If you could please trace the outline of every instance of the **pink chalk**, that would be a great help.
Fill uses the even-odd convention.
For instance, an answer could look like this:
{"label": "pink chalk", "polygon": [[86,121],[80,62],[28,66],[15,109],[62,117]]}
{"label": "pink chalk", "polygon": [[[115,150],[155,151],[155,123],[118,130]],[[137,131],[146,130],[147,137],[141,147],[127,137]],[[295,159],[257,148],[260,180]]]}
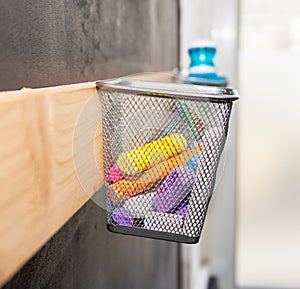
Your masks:
{"label": "pink chalk", "polygon": [[120,169],[116,163],[110,170],[109,173],[109,179],[113,182],[117,182],[123,179],[124,175],[124,174]]}

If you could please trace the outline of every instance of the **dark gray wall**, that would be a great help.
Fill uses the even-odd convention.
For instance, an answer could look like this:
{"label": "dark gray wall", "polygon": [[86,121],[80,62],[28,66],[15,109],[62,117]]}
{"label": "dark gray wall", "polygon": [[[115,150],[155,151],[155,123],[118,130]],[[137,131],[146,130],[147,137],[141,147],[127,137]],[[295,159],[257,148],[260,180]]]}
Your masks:
{"label": "dark gray wall", "polygon": [[[0,5],[0,90],[18,89],[23,86],[37,87],[97,80],[142,71],[169,70],[177,65],[178,56],[178,0],[53,0],[49,1],[31,0],[1,0]],[[69,289],[178,289],[178,245],[164,242],[112,234],[106,231],[104,211],[90,201],[3,287],[7,289],[50,289],[54,288]]]}
{"label": "dark gray wall", "polygon": [[31,259],[14,277],[4,288],[9,289],[50,289],[54,288],[61,289],[155,289],[178,289],[177,276],[177,245],[165,242],[113,234],[105,230],[105,215],[103,210],[90,201]]}
{"label": "dark gray wall", "polygon": [[18,89],[23,86],[34,87],[73,83],[100,79],[143,71],[149,71],[171,69],[177,64],[178,44],[178,5],[177,0],[55,0],[48,1],[32,0],[1,0],[0,8],[0,90]]}

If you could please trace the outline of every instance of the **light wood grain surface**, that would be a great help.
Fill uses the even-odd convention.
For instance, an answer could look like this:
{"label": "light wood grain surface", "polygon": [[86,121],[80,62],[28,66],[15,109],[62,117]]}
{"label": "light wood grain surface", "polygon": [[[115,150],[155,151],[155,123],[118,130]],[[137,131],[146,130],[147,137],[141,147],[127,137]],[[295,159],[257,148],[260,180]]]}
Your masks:
{"label": "light wood grain surface", "polygon": [[57,230],[61,228],[70,217],[88,200],[90,196],[102,186],[103,182],[98,168],[102,169],[102,152],[101,107],[94,83],[81,84],[41,89],[29,89],[18,91],[0,93],[0,188],[0,286],[10,278]]}
{"label": "light wood grain surface", "polygon": [[[4,92],[0,93],[0,202],[0,286],[6,282],[27,261],[72,217],[103,184],[103,160],[101,114],[101,103],[97,92],[95,82],[38,89],[25,89],[18,91]],[[130,77],[135,79],[153,81],[170,82],[172,77],[170,72],[135,74]]]}

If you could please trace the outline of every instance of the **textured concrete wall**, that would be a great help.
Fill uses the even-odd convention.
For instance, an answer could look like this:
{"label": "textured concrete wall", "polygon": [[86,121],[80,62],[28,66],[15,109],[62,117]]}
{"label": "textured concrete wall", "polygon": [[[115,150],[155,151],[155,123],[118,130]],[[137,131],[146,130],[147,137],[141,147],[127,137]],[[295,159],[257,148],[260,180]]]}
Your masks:
{"label": "textured concrete wall", "polygon": [[96,206],[93,202],[89,202],[31,259],[14,277],[3,289],[130,289],[174,289],[178,288],[177,274],[178,270],[177,256],[178,245],[165,242],[113,234],[105,230],[105,216],[104,211]]}
{"label": "textured concrete wall", "polygon": [[56,0],[49,1],[29,0],[10,0],[0,2],[0,90],[18,89],[23,86],[36,87],[73,83],[100,79],[142,71],[150,71],[171,69],[177,65],[178,17],[178,5],[177,0]]}
{"label": "textured concrete wall", "polygon": [[[18,89],[23,86],[38,87],[89,81],[144,71],[167,70],[177,66],[178,54],[178,0],[54,0],[50,1],[30,0],[10,0],[0,2],[0,90]],[[54,288],[69,289],[170,289],[178,288],[178,245],[159,241],[118,235],[106,232],[104,212],[90,200],[5,286],[4,289],[50,289]]]}

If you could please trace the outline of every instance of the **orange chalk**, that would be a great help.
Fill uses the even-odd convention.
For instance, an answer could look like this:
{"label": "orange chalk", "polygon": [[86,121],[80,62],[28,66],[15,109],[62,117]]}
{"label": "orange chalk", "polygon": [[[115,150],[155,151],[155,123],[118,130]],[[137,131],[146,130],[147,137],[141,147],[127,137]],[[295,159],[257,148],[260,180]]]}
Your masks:
{"label": "orange chalk", "polygon": [[113,192],[111,197],[114,202],[122,201],[128,198],[136,195],[148,190],[152,187],[156,185],[165,177],[175,168],[179,166],[185,165],[192,156],[197,153],[201,152],[201,146],[199,146],[194,149],[181,153],[164,161],[157,164],[149,169],[138,175],[132,178],[124,179],[111,185],[112,192]]}

